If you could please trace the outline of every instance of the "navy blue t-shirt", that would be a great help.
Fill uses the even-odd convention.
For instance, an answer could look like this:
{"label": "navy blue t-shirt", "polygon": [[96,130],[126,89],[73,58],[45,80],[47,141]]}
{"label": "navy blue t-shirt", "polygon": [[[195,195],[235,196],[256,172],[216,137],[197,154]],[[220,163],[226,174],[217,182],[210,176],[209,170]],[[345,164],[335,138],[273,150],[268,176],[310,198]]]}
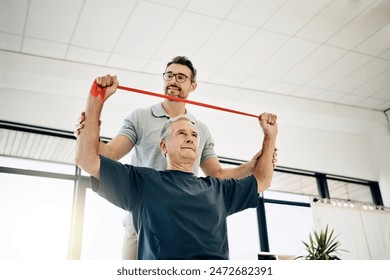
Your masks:
{"label": "navy blue t-shirt", "polygon": [[101,156],[100,181],[93,184],[93,190],[106,199],[119,207],[132,212],[135,219],[134,224],[138,234],[138,259],[229,259],[226,218],[228,215],[257,206],[257,182],[254,176],[249,176],[242,179],[219,179],[211,177],[199,178],[192,173],[174,170],[158,171],[148,168],[125,165]]}

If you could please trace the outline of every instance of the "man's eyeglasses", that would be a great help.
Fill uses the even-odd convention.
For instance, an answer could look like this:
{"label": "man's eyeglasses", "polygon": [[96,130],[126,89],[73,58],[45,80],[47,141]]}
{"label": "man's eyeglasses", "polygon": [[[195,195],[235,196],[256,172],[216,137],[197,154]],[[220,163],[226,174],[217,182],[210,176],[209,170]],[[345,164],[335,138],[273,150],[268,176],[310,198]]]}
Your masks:
{"label": "man's eyeglasses", "polygon": [[167,72],[163,73],[163,79],[166,81],[170,81],[175,77],[177,82],[179,83],[183,83],[185,82],[187,78],[192,82],[195,82],[192,79],[184,74],[180,73],[175,74],[171,72]]}

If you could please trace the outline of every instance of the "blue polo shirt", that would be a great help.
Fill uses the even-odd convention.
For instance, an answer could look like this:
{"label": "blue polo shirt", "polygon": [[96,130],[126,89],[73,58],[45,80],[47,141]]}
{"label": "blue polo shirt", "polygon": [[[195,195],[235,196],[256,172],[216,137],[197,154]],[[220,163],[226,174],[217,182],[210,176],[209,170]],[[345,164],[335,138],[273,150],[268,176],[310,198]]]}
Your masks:
{"label": "blue polo shirt", "polygon": [[148,168],[125,165],[101,156],[100,181],[93,181],[93,190],[106,199],[117,206],[132,212],[137,218],[134,224],[138,232],[139,239],[138,250],[138,259],[229,259],[229,251],[226,219],[228,215],[257,206],[257,182],[254,176],[249,176],[242,179],[219,179],[211,177],[199,178],[192,173],[174,170],[158,171]]}

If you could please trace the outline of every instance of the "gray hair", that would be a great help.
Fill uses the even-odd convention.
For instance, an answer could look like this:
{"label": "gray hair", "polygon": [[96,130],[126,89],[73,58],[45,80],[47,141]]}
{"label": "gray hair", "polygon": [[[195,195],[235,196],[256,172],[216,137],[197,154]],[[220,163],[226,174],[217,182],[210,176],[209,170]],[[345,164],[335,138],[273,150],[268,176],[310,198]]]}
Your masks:
{"label": "gray hair", "polygon": [[188,115],[182,114],[175,117],[169,119],[168,121],[163,127],[160,134],[160,139],[161,141],[165,141],[170,139],[170,135],[172,130],[172,123],[173,123],[179,120],[184,119],[188,121],[193,124],[195,123],[187,116]]}

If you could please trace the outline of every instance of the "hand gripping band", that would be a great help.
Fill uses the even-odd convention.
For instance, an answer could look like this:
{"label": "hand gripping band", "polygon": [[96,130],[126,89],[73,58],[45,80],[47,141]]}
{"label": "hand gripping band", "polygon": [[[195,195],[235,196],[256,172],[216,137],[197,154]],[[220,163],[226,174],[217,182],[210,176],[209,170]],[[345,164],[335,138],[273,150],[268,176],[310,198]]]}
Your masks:
{"label": "hand gripping band", "polygon": [[97,85],[96,80],[95,80],[92,85],[91,87],[90,94],[95,97],[99,97],[100,98],[100,102],[103,103],[104,101],[105,94],[106,92],[106,88],[103,88]]}

